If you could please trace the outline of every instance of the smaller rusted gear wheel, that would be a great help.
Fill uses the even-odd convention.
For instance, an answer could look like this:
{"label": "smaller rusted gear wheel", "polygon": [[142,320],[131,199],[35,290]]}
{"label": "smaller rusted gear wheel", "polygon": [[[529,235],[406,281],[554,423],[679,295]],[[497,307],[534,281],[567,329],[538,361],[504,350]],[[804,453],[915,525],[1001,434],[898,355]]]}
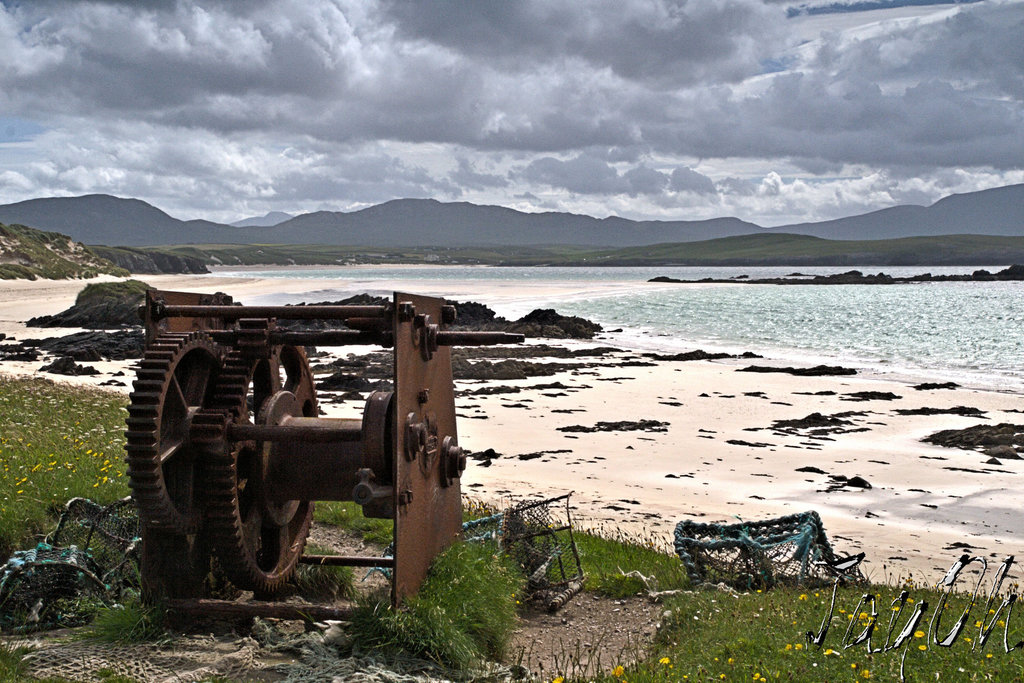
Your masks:
{"label": "smaller rusted gear wheel", "polygon": [[[293,575],[311,525],[313,506],[311,501],[274,501],[270,490],[274,484],[267,476],[269,445],[248,441],[223,440],[223,446],[209,450],[206,489],[208,493],[207,529],[213,547],[228,578],[239,588],[267,596],[277,592]],[[300,347],[286,346],[273,349],[269,359],[249,359],[235,352],[228,356],[212,405],[225,411],[226,420],[236,424],[258,424],[273,417],[267,416],[283,410],[294,416],[314,417],[318,411],[313,378],[304,352]]]}
{"label": "smaller rusted gear wheel", "polygon": [[207,334],[195,333],[169,333],[158,336],[146,350],[134,382],[128,409],[126,444],[129,484],[143,524],[149,527],[180,534],[195,533],[203,519],[200,464],[190,441],[191,420],[210,399],[215,382],[221,368],[222,350]]}

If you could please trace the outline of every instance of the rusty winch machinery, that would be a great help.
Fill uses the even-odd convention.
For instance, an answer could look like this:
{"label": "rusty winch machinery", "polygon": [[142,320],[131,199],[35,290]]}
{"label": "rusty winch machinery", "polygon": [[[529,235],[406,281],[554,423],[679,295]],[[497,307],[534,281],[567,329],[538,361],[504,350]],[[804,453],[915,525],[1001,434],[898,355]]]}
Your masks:
{"label": "rusty winch machinery", "polygon": [[[299,562],[388,567],[392,577],[392,600],[396,604],[417,591],[433,558],[456,538],[461,528],[460,478],[467,461],[457,439],[450,347],[454,345],[490,345],[523,341],[519,334],[449,331],[456,310],[442,299],[398,293],[385,305],[241,306],[227,296],[150,290],[142,309],[148,343],[128,405],[127,455],[130,484],[142,523],[141,577],[145,594],[183,605],[197,605],[209,592],[211,563],[217,564],[233,585],[268,601],[291,579]],[[393,348],[393,390],[370,393],[360,418],[321,418],[306,347],[373,345]],[[304,556],[315,501],[355,501],[367,516],[395,520],[392,558]],[[306,325],[287,326],[286,320],[308,321]]]}

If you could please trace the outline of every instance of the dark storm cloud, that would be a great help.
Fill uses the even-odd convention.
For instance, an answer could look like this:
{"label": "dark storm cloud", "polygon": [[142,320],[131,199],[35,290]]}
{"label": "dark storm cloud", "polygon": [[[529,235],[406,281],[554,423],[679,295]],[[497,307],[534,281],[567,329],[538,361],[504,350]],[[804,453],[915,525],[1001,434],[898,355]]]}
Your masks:
{"label": "dark storm cloud", "polygon": [[503,0],[438,0],[431,2],[392,0],[386,2],[387,11],[408,38],[425,40],[487,62],[496,61],[504,68],[530,71],[537,64],[579,58],[595,69],[608,68],[624,79],[676,85],[695,83],[712,75],[718,80],[734,80],[756,73],[758,58],[779,36],[781,14],[768,11],[761,2],[750,0],[723,0],[714,2],[607,0],[580,5],[538,1],[510,2]]}

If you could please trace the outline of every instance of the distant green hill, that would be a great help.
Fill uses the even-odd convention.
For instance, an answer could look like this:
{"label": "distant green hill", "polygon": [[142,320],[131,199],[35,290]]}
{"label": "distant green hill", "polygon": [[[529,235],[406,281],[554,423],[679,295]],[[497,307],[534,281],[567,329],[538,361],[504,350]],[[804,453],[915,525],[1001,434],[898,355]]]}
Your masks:
{"label": "distant green hill", "polygon": [[155,248],[151,250],[199,259],[209,265],[334,265],[376,263],[426,263],[449,264],[596,266],[886,266],[946,265],[973,266],[1024,263],[1024,237],[957,235],[857,241],[829,240],[811,236],[773,233],[748,235],[700,241],[600,250],[566,246],[532,247],[379,249],[322,245],[187,245]]}
{"label": "distant green hill", "polygon": [[811,265],[822,266],[839,266],[994,265],[1024,262],[1024,237],[975,235],[946,235],[875,240],[829,240],[805,235],[783,234],[762,234],[723,238],[696,242],[663,244],[625,248],[588,254],[588,261],[594,265],[605,265],[760,266],[774,265],[787,266]]}
{"label": "distant green hill", "polygon": [[0,224],[0,279],[68,279],[91,278],[101,274],[128,276],[127,271],[98,256],[85,246],[60,233],[39,231],[24,226]]}

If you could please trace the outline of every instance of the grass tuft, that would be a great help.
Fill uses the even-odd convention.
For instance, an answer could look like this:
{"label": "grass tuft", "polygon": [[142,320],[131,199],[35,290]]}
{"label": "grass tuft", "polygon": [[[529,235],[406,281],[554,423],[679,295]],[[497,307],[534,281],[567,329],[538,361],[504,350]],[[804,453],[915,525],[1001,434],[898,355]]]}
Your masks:
{"label": "grass tuft", "polygon": [[612,531],[601,529],[596,531],[578,532],[574,535],[586,579],[585,589],[608,597],[623,598],[650,591],[674,590],[689,587],[689,582],[685,569],[677,557],[660,549],[655,539],[629,533],[616,529]]}
{"label": "grass tuft", "polygon": [[374,649],[409,653],[459,670],[489,659],[497,659],[503,656],[518,621],[516,609],[524,582],[518,570],[508,558],[498,555],[492,545],[476,543],[458,543],[439,555],[419,593],[398,610],[393,610],[383,597],[362,602],[353,618],[354,646],[365,650]]}
{"label": "grass tuft", "polygon": [[165,609],[157,604],[149,605],[143,604],[140,599],[132,597],[122,605],[102,608],[98,611],[92,624],[88,626],[83,636],[88,639],[111,643],[126,644],[159,641],[168,637],[164,624],[165,618]]}
{"label": "grass tuft", "polygon": [[[349,566],[321,566],[306,564],[298,564],[294,580],[299,593],[308,600],[316,602],[331,602],[337,600],[354,598],[356,594],[354,572],[353,568]],[[314,544],[307,544],[305,554],[314,554],[331,555],[336,554],[328,548],[321,547]]]}

